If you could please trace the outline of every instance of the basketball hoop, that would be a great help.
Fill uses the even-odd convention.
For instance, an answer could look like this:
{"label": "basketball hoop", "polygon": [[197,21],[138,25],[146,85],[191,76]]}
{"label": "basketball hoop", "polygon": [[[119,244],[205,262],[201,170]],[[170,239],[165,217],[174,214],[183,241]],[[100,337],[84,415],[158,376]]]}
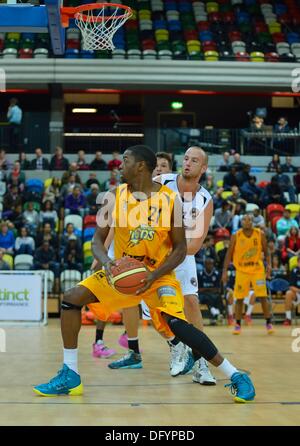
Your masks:
{"label": "basketball hoop", "polygon": [[132,14],[131,8],[125,5],[113,3],[94,3],[78,6],[80,7],[61,7],[61,21],[63,27],[68,27],[70,18],[75,18],[75,22],[82,34],[83,42],[83,49],[88,50],[114,50],[113,38],[114,34],[126,21]]}

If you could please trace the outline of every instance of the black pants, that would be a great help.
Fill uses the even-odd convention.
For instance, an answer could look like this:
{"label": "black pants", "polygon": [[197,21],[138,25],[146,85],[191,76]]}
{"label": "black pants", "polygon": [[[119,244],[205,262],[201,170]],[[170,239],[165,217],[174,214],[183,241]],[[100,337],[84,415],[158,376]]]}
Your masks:
{"label": "black pants", "polygon": [[21,126],[22,125],[18,124],[11,123],[9,126],[9,145],[10,151],[13,151],[18,152],[19,150],[21,135]]}

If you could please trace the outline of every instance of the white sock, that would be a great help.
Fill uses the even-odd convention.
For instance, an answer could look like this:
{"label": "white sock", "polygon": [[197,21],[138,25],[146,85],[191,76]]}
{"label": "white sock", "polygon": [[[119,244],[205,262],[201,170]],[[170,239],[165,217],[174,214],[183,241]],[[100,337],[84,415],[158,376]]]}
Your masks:
{"label": "white sock", "polygon": [[233,315],[233,305],[228,305],[228,315],[234,316]]}
{"label": "white sock", "polygon": [[63,351],[64,363],[65,364],[72,370],[78,374],[78,349],[65,349],[64,347]]}
{"label": "white sock", "polygon": [[220,314],[220,311],[214,307],[211,307],[210,311],[213,316],[216,316]]}
{"label": "white sock", "polygon": [[231,376],[235,373],[239,371],[225,358],[223,361],[217,368],[223,372],[226,376],[226,377],[231,378]]}
{"label": "white sock", "polygon": [[138,340],[138,337],[130,338],[129,337],[127,338],[129,342],[130,341]]}
{"label": "white sock", "polygon": [[104,344],[104,341],[103,340],[99,340],[95,343],[98,345]]}
{"label": "white sock", "polygon": [[292,318],[291,311],[289,310],[290,311],[286,311],[286,319],[287,319],[291,320]]}
{"label": "white sock", "polygon": [[251,316],[253,308],[253,305],[249,304],[247,308],[246,315]]}

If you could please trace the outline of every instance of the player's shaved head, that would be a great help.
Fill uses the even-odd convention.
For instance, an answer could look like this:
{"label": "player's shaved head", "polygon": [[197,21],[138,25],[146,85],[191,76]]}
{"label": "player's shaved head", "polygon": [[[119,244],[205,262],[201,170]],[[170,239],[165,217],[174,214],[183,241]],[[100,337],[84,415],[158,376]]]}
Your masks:
{"label": "player's shaved head", "polygon": [[202,159],[202,164],[204,165],[208,165],[208,155],[201,147],[197,146],[190,146],[185,153],[191,153],[192,151],[194,152],[198,152],[200,155]]}

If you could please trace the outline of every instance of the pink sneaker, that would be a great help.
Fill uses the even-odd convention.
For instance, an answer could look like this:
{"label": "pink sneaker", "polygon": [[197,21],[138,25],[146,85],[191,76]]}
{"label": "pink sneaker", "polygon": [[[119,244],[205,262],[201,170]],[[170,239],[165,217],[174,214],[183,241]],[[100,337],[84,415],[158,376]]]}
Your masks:
{"label": "pink sneaker", "polygon": [[116,351],[107,347],[102,343],[100,344],[94,343],[93,345],[93,349],[92,356],[95,357],[99,358],[103,357],[104,358],[108,358],[112,356],[116,353]]}
{"label": "pink sneaker", "polygon": [[233,326],[235,324],[233,315],[229,315],[228,314],[227,319],[228,326]]}
{"label": "pink sneaker", "polygon": [[120,346],[126,349],[128,349],[128,338],[127,333],[123,333],[119,338],[118,342]]}

